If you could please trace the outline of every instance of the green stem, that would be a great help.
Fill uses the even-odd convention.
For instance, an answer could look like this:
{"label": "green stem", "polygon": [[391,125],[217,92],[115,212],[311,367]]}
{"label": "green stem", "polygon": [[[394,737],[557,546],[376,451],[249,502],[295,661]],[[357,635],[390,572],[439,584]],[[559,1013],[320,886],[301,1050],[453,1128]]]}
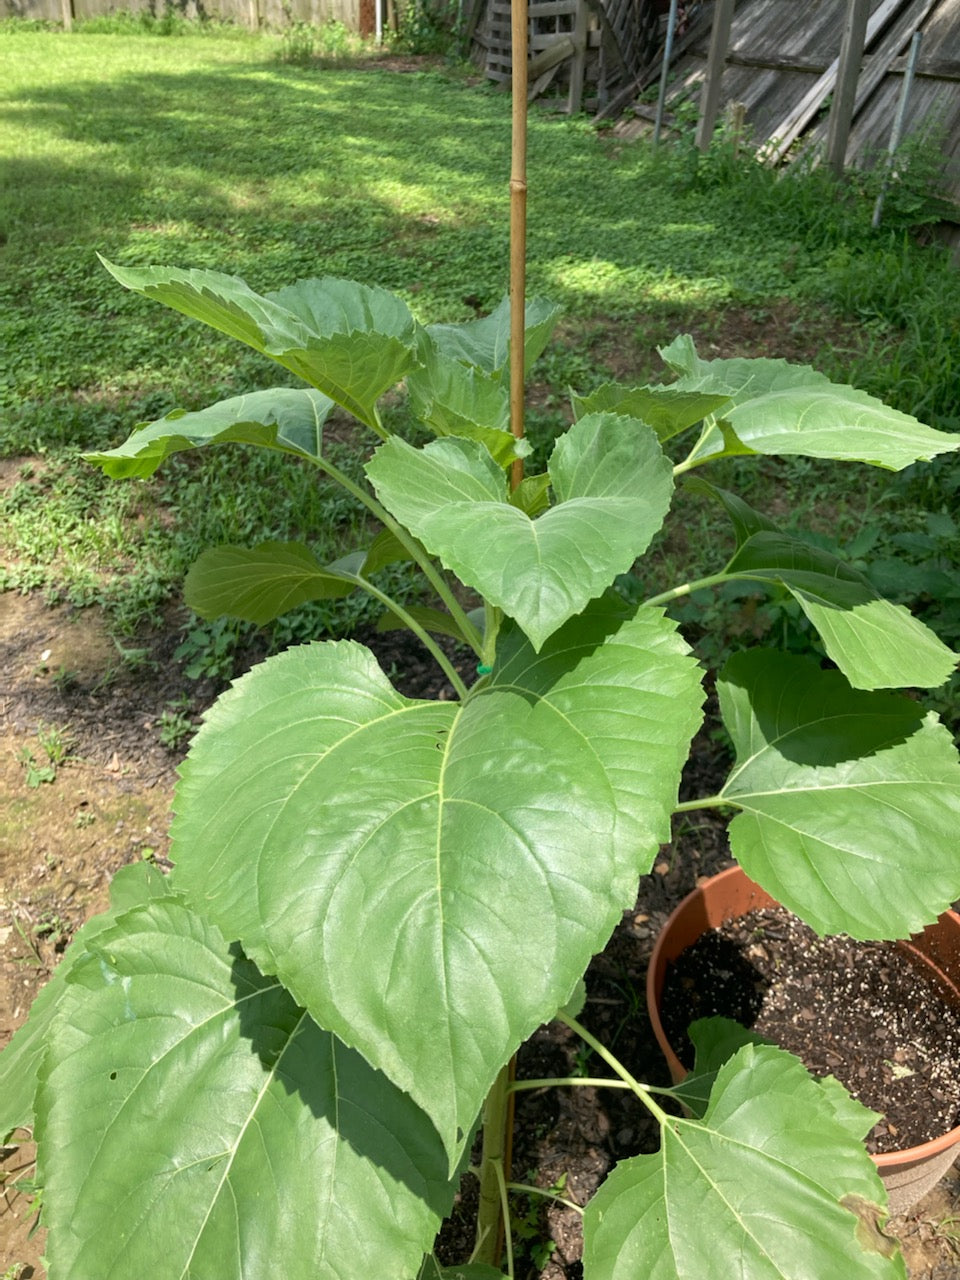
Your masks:
{"label": "green stem", "polygon": [[670,1123],[670,1116],[652,1100],[650,1089],[637,1081],[603,1044],[575,1019],[561,1011],[556,1014],[557,1019],[567,1025],[591,1047],[627,1085],[661,1124]]}
{"label": "green stem", "polygon": [[478,656],[482,656],[482,639],[477,629],[470,620],[442,575],[414,537],[390,515],[388,511],[362,486],[354,482],[338,468],[322,457],[313,457],[312,461],[321,469],[362,503],[397,538],[420,568],[457,623],[464,638]]}
{"label": "green stem", "polygon": [[734,575],[720,573],[687,583],[673,589],[651,597],[644,601],[644,605],[658,605],[668,603],[676,599],[684,597],[696,591],[712,587],[734,579]]}
{"label": "green stem", "polygon": [[501,1223],[508,1221],[503,1215],[501,1188],[506,1140],[506,1129],[510,1080],[510,1069],[508,1064],[501,1069],[486,1099],[483,1116],[483,1138],[479,1181],[480,1185],[475,1248],[473,1256],[475,1260],[495,1267],[499,1265],[498,1251]]}
{"label": "green stem", "polygon": [[532,1185],[509,1182],[505,1184],[507,1190],[527,1194],[537,1195],[564,1205],[582,1215],[584,1211],[583,1207],[568,1199],[546,1189],[537,1187]]}
{"label": "green stem", "polygon": [[566,1077],[564,1078],[536,1079],[527,1079],[514,1081],[510,1087],[513,1092],[532,1089],[570,1086],[575,1087],[603,1087],[625,1089],[632,1087],[623,1080],[599,1077]]}
{"label": "green stem", "polygon": [[492,670],[495,660],[497,639],[503,615],[500,609],[492,605],[488,601],[484,601],[484,616],[485,620],[482,651],[480,655],[481,665]]}
{"label": "green stem", "polygon": [[674,808],[674,812],[690,812],[705,808],[713,808],[723,806],[730,806],[732,802],[719,795],[715,795],[677,803]]}
{"label": "green stem", "polygon": [[459,674],[434,639],[402,606],[368,580],[358,575],[345,575],[361,589],[367,592],[382,603],[402,621],[422,642],[446,675],[461,700],[466,697],[468,691]]}
{"label": "green stem", "polygon": [[507,1274],[510,1280],[515,1279],[512,1239],[512,1234],[510,1228],[510,1221],[509,1204],[506,1181],[504,1176],[503,1159],[496,1161],[495,1165],[502,1220],[505,1225],[504,1234],[504,1241],[506,1250]]}

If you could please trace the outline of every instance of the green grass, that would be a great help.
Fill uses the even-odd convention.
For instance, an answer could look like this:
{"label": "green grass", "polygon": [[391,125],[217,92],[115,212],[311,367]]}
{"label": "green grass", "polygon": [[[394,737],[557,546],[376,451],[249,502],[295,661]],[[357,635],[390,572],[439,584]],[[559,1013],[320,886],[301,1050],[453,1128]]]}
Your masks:
{"label": "green grass", "polygon": [[[453,70],[402,74],[321,64],[335,33],[253,37],[241,31],[118,19],[64,33],[4,23],[0,195],[0,455],[12,459],[0,490],[0,517],[6,528],[0,588],[37,589],[75,604],[104,603],[123,635],[160,616],[193,556],[210,542],[309,535],[324,555],[351,549],[365,531],[359,512],[288,461],[238,452],[169,463],[150,485],[109,483],[77,461],[80,451],[119,442],[135,422],[284,379],[275,366],[236,344],[118,287],[96,260],[215,268],[242,276],[255,288],[274,289],[299,277],[334,273],[398,291],[423,321],[466,319],[495,305],[507,289],[509,99]],[[566,385],[585,390],[621,365],[622,348],[669,340],[677,329],[707,320],[719,330],[729,307],[763,309],[790,299],[798,323],[827,306],[860,322],[853,346],[824,353],[820,366],[942,426],[960,426],[956,401],[960,313],[955,280],[937,251],[917,249],[902,226],[924,218],[924,176],[911,186],[909,172],[888,203],[890,222],[880,234],[870,231],[871,180],[851,184],[842,199],[824,174],[795,172],[782,182],[719,145],[704,162],[687,143],[655,153],[644,144],[625,145],[587,123],[531,113],[529,142],[529,290],[559,300],[571,318],[535,373],[541,393],[529,427],[542,449],[563,420]],[[813,487],[834,529],[862,506],[861,474]],[[812,511],[809,471],[761,468],[767,498],[794,472],[799,506]],[[366,620],[314,610],[280,638]],[[694,546],[686,535],[682,549],[709,561],[718,531],[708,520]]]}

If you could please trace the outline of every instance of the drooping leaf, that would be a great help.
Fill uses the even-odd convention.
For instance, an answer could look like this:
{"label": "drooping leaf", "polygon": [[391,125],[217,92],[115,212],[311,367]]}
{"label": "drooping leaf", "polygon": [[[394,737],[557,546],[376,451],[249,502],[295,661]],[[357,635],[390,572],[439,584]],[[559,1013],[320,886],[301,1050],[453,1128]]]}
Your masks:
{"label": "drooping leaf", "polygon": [[414,415],[439,436],[453,436],[475,440],[484,445],[499,465],[506,466],[525,453],[509,430],[509,405],[506,389],[499,378],[440,354],[435,348],[429,348],[423,356],[424,363],[407,376],[407,386]]}
{"label": "drooping leaf", "polygon": [[249,621],[261,626],[308,601],[341,598],[351,594],[357,587],[357,573],[347,574],[333,565],[322,566],[311,550],[303,544],[268,542],[253,548],[224,545],[204,551],[192,565],[185,580],[184,595],[186,604],[204,619],[227,616]]}
{"label": "drooping leaf", "polygon": [[62,994],[38,1097],[38,1131],[51,1275],[245,1280],[251,1275],[282,1275],[290,1280],[351,1280],[358,1276],[414,1275],[453,1197],[444,1151],[428,1119],[382,1075],[312,1022],[273,978],[266,978],[213,928],[175,900],[163,899],[129,913],[88,943]]}
{"label": "drooping leaf", "polygon": [[515,628],[506,627],[496,671],[466,703],[410,701],[395,692],[368,652],[352,642],[326,643],[288,650],[243,676],[213,708],[184,765],[173,831],[178,883],[267,971],[274,972],[317,1020],[358,1049],[431,1115],[454,1161],[497,1072],[513,1050],[566,1000],[591,955],[601,948],[667,833],[685,751],[699,719],[699,673],[674,627],[658,610],[643,610],[633,619],[615,601],[603,601],[570,624],[536,657]]}
{"label": "drooping leaf", "polygon": [[174,411],[155,421],[139,425],[125,442],[113,449],[83,454],[85,460],[101,467],[107,475],[115,478],[151,476],[170,454],[204,446],[231,442],[257,445],[312,458],[320,458],[323,426],[334,404],[328,397],[315,390],[279,387],[230,398],[197,412]]}
{"label": "drooping leaf", "polygon": [[769,358],[701,360],[687,334],[659,352],[671,368],[682,375],[674,387],[683,391],[729,395],[732,403],[716,415],[723,420],[705,433],[690,457],[699,461],[736,452],[732,438],[723,439],[723,424],[746,449],[763,454],[798,455],[864,462],[894,470],[960,447],[960,436],[940,432],[850,386],[834,383],[812,368]]}
{"label": "drooping leaf", "polygon": [[386,508],[459,578],[516,620],[536,648],[632,565],[658,530],[669,505],[673,487],[671,463],[663,456],[653,431],[635,420],[613,414],[583,417],[556,444],[548,468],[556,503],[535,521],[509,502],[504,474],[474,443],[455,440],[437,441],[419,451],[395,437],[379,448],[367,467],[367,474]]}
{"label": "drooping leaf", "polygon": [[750,535],[724,570],[733,576],[782,586],[789,590],[821,637],[826,652],[856,689],[917,687],[934,689],[945,682],[955,668],[958,657],[928,628],[906,609],[879,597],[867,579],[838,558],[789,535],[763,530]]}
{"label": "drooping leaf", "polygon": [[733,526],[738,550],[752,535],[765,531],[779,532],[777,526],[767,517],[753,509],[736,494],[714,485],[699,475],[693,475],[684,480],[684,488],[692,492],[704,495],[719,503],[724,509]]}
{"label": "drooping leaf", "polygon": [[363,561],[361,571],[365,576],[394,563],[412,560],[411,553],[391,530],[384,528],[378,533],[369,547]]}
{"label": "drooping leaf", "polygon": [[[450,358],[488,373],[503,375],[509,363],[510,317],[510,301],[505,297],[493,312],[485,317],[458,324],[434,324],[426,327],[427,333],[439,351]],[[561,313],[559,307],[545,299],[528,299],[525,304],[524,369],[526,375],[547,344]]]}
{"label": "drooping leaf", "polygon": [[212,271],[160,267],[122,268],[100,259],[121,284],[242,341],[286,367],[368,425],[379,429],[375,402],[415,365],[420,330],[404,302],[387,291],[332,277],[300,281],[278,291],[260,296],[239,278]]}
{"label": "drooping leaf", "polygon": [[611,412],[641,420],[652,427],[661,441],[669,440],[708,416],[716,413],[729,403],[729,395],[681,390],[673,386],[652,386],[628,387],[611,381],[584,397],[572,395],[572,403],[577,419],[590,413]]}
{"label": "drooping leaf", "polygon": [[821,670],[814,660],[768,651],[748,651],[731,657],[717,683],[722,713],[738,757],[719,797],[740,809],[729,828],[730,847],[748,875],[820,933],[847,933],[858,939],[906,937],[936,919],[960,893],[960,859],[957,854],[957,832],[960,827],[960,765],[948,731],[914,701],[901,696],[853,690],[840,672]]}
{"label": "drooping leaf", "polygon": [[671,1119],[661,1126],[661,1152],[620,1162],[592,1200],[584,1213],[584,1276],[588,1280],[729,1280],[732,1275],[757,1280],[821,1280],[830,1275],[848,1280],[905,1280],[906,1270],[893,1241],[876,1233],[870,1239],[858,1232],[860,1218],[850,1205],[860,1205],[882,1219],[886,1193],[861,1141],[876,1117],[847,1096],[840,1107],[833,1082],[825,1090],[793,1056],[769,1046],[745,1046],[720,1070],[703,1120]]}

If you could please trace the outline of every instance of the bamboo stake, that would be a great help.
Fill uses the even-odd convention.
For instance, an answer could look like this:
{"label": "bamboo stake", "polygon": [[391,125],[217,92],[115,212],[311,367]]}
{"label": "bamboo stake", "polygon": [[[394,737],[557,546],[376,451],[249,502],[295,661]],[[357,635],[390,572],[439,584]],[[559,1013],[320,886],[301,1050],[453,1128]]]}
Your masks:
{"label": "bamboo stake", "polygon": [[[510,429],[518,440],[524,436],[524,372],[526,220],[526,167],[528,60],[527,0],[512,0],[511,11],[512,55],[512,153],[510,187]],[[523,463],[518,459],[512,464],[510,485],[515,489],[523,479]]]}

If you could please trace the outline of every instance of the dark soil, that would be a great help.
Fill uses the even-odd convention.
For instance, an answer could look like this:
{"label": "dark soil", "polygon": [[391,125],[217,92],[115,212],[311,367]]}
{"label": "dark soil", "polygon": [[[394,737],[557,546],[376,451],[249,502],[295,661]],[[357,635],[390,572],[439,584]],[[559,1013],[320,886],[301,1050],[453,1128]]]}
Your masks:
{"label": "dark soil", "polygon": [[693,1054],[685,1029],[694,1018],[721,1015],[734,1019],[797,1055],[816,1076],[834,1075],[863,1104],[883,1115],[866,1140],[870,1152],[882,1153],[915,1146],[938,1137],[960,1123],[960,1004],[906,951],[889,942],[857,943],[843,937],[821,937],[782,907],[756,910],[709,931],[679,956],[665,975],[662,1017],[667,1035],[685,1066],[693,1066]]}

